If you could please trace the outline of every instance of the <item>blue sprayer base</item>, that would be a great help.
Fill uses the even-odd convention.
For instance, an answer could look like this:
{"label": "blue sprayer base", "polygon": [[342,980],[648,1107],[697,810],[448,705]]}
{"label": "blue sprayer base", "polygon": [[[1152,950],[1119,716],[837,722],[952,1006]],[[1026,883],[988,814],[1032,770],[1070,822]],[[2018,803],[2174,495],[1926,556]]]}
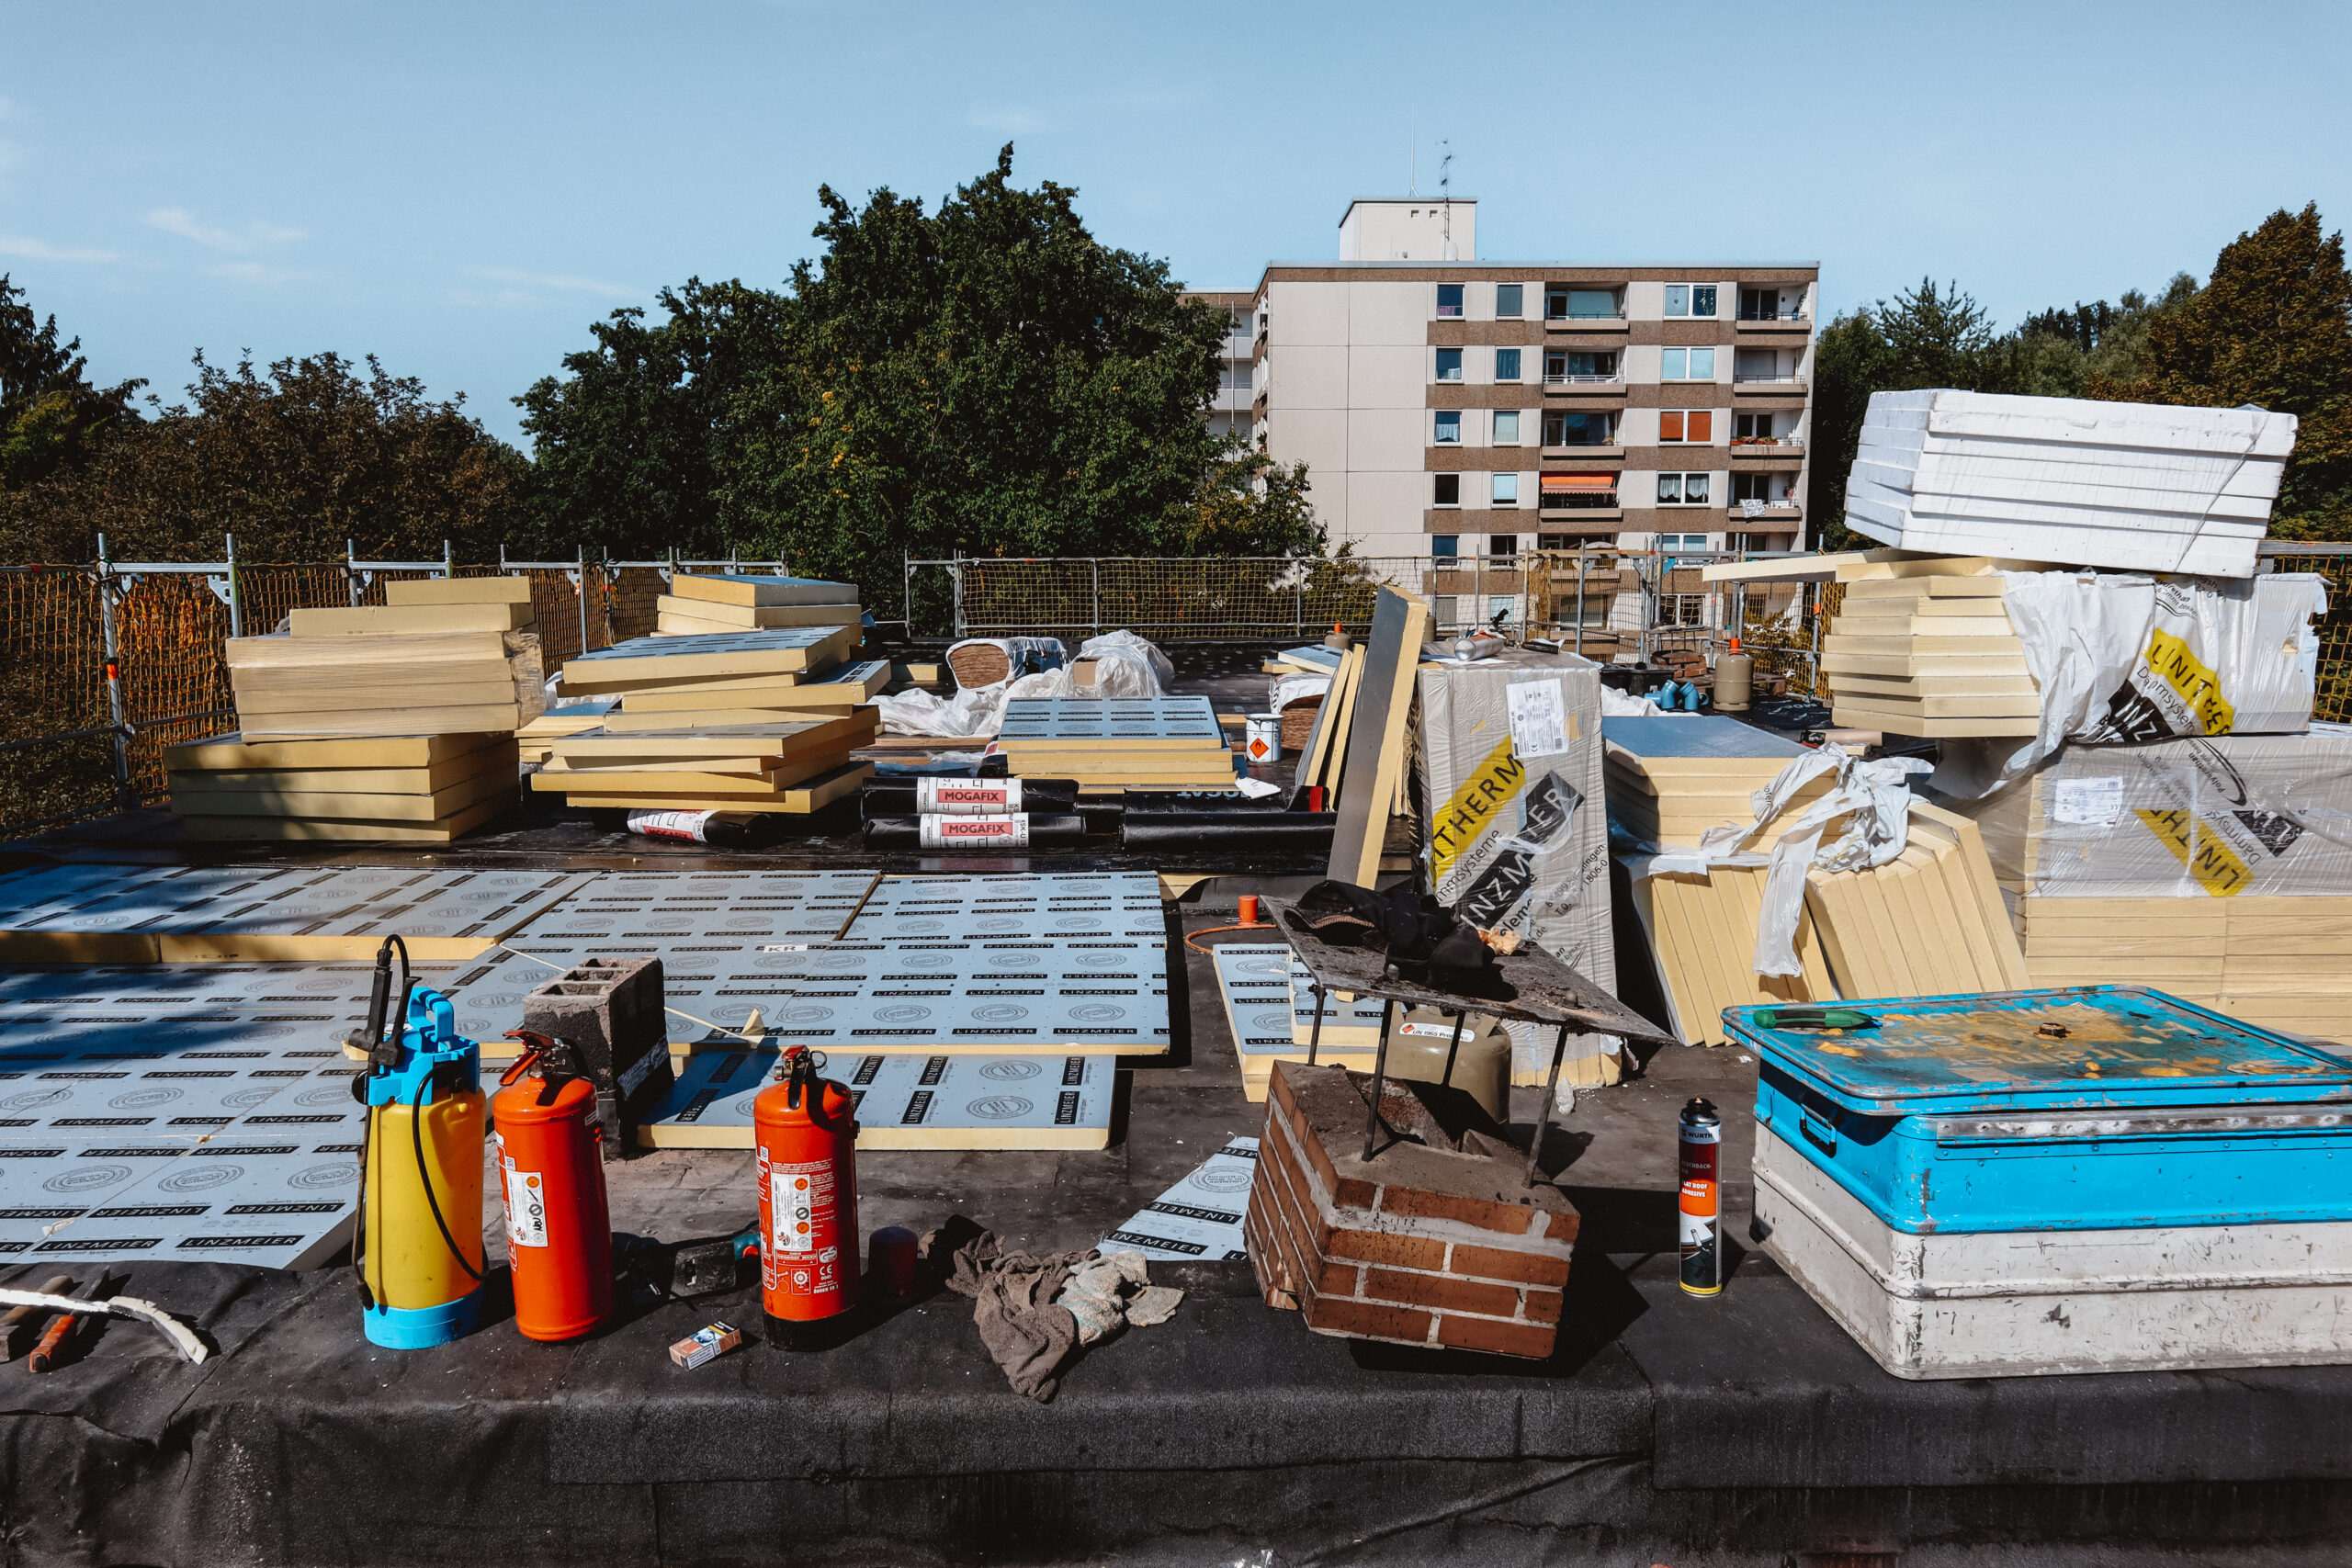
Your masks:
{"label": "blue sprayer base", "polygon": [[462,1297],[433,1307],[399,1309],[379,1304],[363,1311],[366,1336],[372,1343],[388,1348],[406,1349],[429,1348],[455,1341],[472,1332],[479,1321],[482,1292],[479,1287]]}

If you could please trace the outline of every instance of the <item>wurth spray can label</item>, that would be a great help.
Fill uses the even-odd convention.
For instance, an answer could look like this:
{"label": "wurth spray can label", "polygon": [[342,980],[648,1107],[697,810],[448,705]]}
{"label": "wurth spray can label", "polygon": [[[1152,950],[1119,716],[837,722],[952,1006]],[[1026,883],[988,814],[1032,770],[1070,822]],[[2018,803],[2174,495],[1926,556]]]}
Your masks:
{"label": "wurth spray can label", "polygon": [[776,1315],[820,1316],[838,1309],[831,1299],[844,1290],[837,1173],[831,1163],[772,1164],[763,1149],[759,1159],[762,1205],[766,1233],[763,1254],[763,1288],[773,1297],[795,1298],[815,1306],[817,1311]]}
{"label": "wurth spray can label", "polygon": [[916,780],[916,811],[922,815],[1003,815],[1023,813],[1023,781],[1018,778],[993,780],[951,779],[924,774]]}
{"label": "wurth spray can label", "polygon": [[928,815],[919,818],[919,843],[923,850],[967,847],[1003,848],[1027,848],[1029,841],[1029,817],[1024,814],[1013,815]]}
{"label": "wurth spray can label", "polygon": [[503,1138],[497,1139],[498,1164],[503,1177],[505,1215],[510,1246],[516,1247],[547,1247],[549,1244],[544,1179],[540,1172],[521,1170],[506,1153]]}
{"label": "wurth spray can label", "polygon": [[1684,1108],[1679,1119],[1679,1283],[1686,1292],[1711,1297],[1723,1289],[1721,1242],[1721,1120],[1713,1105],[1702,1099],[1694,1099]]}

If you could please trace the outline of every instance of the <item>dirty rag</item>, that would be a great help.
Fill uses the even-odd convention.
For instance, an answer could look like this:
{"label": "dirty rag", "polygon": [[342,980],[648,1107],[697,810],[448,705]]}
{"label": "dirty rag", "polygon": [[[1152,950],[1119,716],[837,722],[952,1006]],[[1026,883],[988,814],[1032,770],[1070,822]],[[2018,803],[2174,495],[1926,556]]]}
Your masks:
{"label": "dirty rag", "polygon": [[967,1238],[944,1250],[941,1241],[957,1242],[948,1232],[934,1232],[924,1251],[943,1260],[945,1288],[974,1300],[974,1321],[984,1345],[1015,1392],[1045,1404],[1053,1398],[1063,1367],[1078,1348],[1112,1337],[1129,1323],[1146,1327],[1167,1320],[1184,1292],[1149,1285],[1145,1260],[1140,1254],[1069,1251],[1041,1258],[1023,1252],[1004,1252],[993,1233],[974,1228],[962,1232]]}

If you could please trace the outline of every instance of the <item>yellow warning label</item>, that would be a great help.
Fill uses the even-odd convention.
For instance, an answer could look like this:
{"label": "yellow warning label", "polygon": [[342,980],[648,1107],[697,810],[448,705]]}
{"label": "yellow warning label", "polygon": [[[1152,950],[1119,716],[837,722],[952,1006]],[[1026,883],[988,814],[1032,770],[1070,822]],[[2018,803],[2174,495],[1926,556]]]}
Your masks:
{"label": "yellow warning label", "polygon": [[1527,769],[1515,755],[1507,736],[1434,816],[1431,832],[1431,884],[1443,880],[1458,856],[1470,848],[1503,807],[1516,796],[1527,780]]}
{"label": "yellow warning label", "polygon": [[2211,828],[2185,811],[2136,809],[2134,815],[2173,853],[2211,897],[2233,897],[2242,892],[2253,878],[2251,869]]}
{"label": "yellow warning label", "polygon": [[2214,735],[2231,733],[2233,726],[2233,706],[2223,695],[2217,673],[2195,656],[2186,641],[2159,628],[2153,631],[2145,657],[2149,668],[2176,692],[2197,718],[2204,734]]}

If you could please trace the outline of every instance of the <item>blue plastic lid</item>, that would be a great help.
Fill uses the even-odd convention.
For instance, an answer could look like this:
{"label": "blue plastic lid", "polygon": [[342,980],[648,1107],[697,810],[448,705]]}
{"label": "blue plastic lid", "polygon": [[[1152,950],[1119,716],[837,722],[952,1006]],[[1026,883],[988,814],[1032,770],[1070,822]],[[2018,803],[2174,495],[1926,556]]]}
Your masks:
{"label": "blue plastic lid", "polygon": [[1603,741],[1644,759],[1794,759],[1807,754],[1805,747],[1728,716],[1653,716],[1603,717],[1601,725]]}
{"label": "blue plastic lid", "polygon": [[[1849,1109],[1899,1114],[1960,1112],[1984,1105],[2119,1105],[2309,1100],[2352,1089],[2352,1062],[2140,986],[2101,986],[2014,993],[1738,1008],[1724,1011],[1727,1033]],[[1856,1014],[1871,1021],[1853,1028]]]}

